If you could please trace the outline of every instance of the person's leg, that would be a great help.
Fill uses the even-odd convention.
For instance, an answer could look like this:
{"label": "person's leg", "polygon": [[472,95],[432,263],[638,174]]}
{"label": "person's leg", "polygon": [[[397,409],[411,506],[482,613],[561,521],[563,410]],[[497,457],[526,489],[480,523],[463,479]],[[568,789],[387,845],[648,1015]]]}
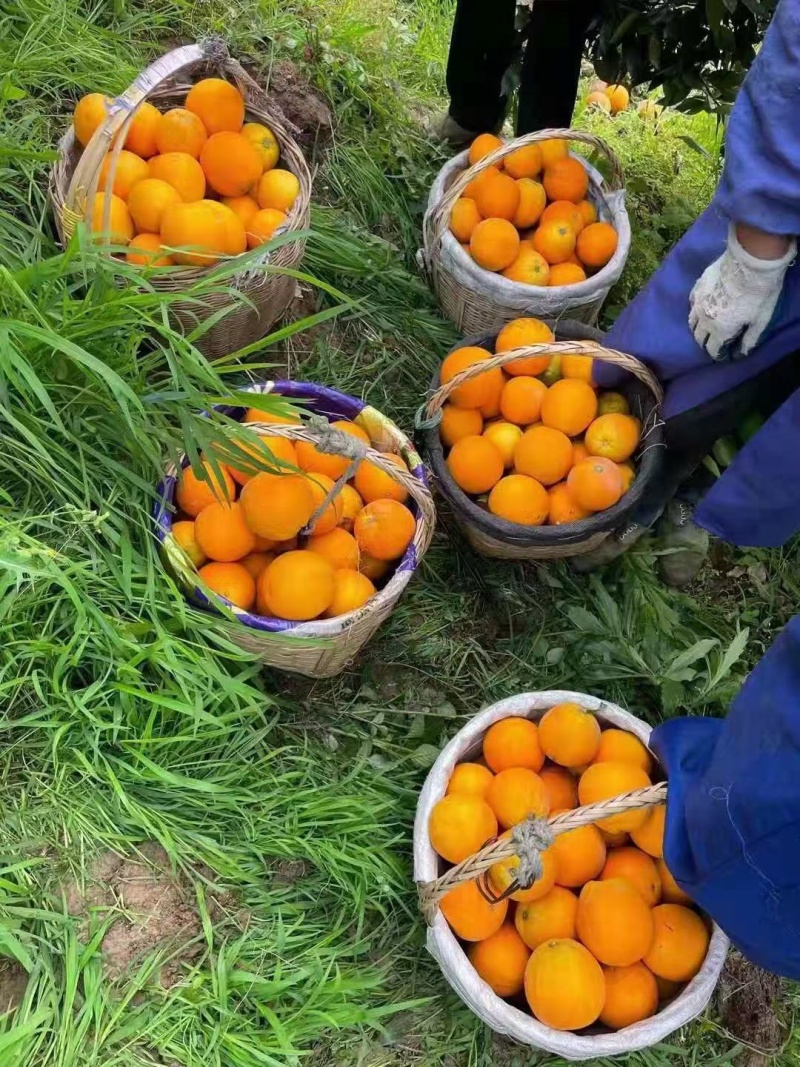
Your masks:
{"label": "person's leg", "polygon": [[515,44],[515,0],[457,0],[448,58],[446,79],[450,101],[449,116],[463,131],[475,134],[499,129],[505,117],[508,101],[504,91],[504,77],[513,59]]}
{"label": "person's leg", "polygon": [[517,123],[517,136],[542,129],[569,127],[574,109],[580,74],[581,61],[590,24],[600,11],[601,0],[535,0],[531,14],[526,49],[521,70]]}

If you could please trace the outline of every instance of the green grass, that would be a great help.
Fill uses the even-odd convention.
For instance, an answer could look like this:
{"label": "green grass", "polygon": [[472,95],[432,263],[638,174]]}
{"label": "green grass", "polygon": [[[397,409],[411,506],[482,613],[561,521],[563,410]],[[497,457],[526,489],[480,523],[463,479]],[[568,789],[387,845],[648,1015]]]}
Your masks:
{"label": "green grass", "polygon": [[[250,368],[268,370],[287,345],[301,374],[366,398],[409,427],[430,373],[455,338],[413,266],[425,193],[442,156],[421,135],[420,117],[440,104],[451,6],[438,0],[303,3],[123,0],[90,8],[73,0],[0,2],[0,407],[0,805],[0,959],[15,960],[30,977],[20,1008],[0,1021],[0,1061],[12,1067],[252,1067],[273,1064],[441,1066],[557,1062],[503,1046],[460,1005],[426,955],[410,869],[410,838],[416,794],[440,745],[479,707],[520,690],[564,686],[612,697],[651,722],[676,713],[719,714],[798,600],[797,552],[718,552],[718,570],[744,566],[740,585],[712,570],[693,596],[671,594],[660,585],[648,546],[599,579],[577,579],[566,568],[488,564],[461,545],[443,509],[436,542],[398,609],[354,670],[319,685],[259,670],[213,618],[189,606],[163,571],[150,534],[149,513],[159,473],[187,439],[197,448],[227,431],[196,414],[237,385],[242,373],[233,360],[212,366],[166,324],[166,296],[119,287],[107,263],[89,247],[58,251],[44,193],[48,168],[74,98],[89,90],[119,91],[168,42],[223,30],[237,49],[265,67],[287,55],[330,97],[337,124],[334,143],[319,172],[306,271],[333,289],[323,300],[342,311],[330,324],[269,341]],[[150,839],[162,843],[204,919],[197,952],[180,985],[164,991],[152,980],[159,956],[148,958],[114,985],[103,980],[98,949],[104,919],[93,916],[88,943],[64,909],[63,886],[83,880],[104,848],[130,854]],[[583,115],[587,126],[609,134],[627,169],[635,237],[631,264],[613,302],[626,301],[711,194],[719,146],[706,120],[667,116],[652,130],[633,114],[614,121]],[[731,1062],[734,1043],[707,1019],[663,1048],[628,1058],[633,1067]],[[214,887],[232,895],[223,915],[208,909]],[[285,864],[303,876],[288,881],[279,875]],[[796,1061],[796,1042],[781,1062]]]}

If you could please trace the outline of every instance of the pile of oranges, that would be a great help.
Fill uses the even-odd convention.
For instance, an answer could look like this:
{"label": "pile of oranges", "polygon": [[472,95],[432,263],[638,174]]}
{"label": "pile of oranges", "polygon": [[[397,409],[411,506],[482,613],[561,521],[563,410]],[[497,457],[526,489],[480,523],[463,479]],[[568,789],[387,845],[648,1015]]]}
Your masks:
{"label": "pile of oranges", "polygon": [[[588,173],[580,161],[569,155],[565,140],[548,140],[518,148],[470,181],[452,207],[449,228],[464,249],[481,268],[498,273],[512,281],[534,286],[562,286],[578,284],[605,266],[615,254],[619,237],[611,224],[598,220],[596,208],[588,197],[589,185]],[[493,134],[479,134],[469,149],[469,161],[472,166],[504,143]]]}
{"label": "pile of oranges", "polygon": [[[447,467],[456,484],[495,516],[523,525],[565,525],[606,509],[617,503],[633,482],[636,472],[631,459],[640,443],[641,422],[630,414],[626,398],[619,393],[599,392],[592,381],[593,359],[582,355],[524,357],[476,375],[452,391],[443,409],[439,435],[448,452]],[[534,318],[521,318],[508,323],[500,332],[493,347],[496,355],[524,346],[552,342],[555,336],[546,324]],[[440,377],[443,385],[462,371],[492,357],[485,348],[467,346],[455,350],[443,361]]]}
{"label": "pile of oranges", "polygon": [[[172,527],[173,537],[193,565],[206,588],[242,610],[296,622],[339,616],[362,607],[375,595],[377,584],[388,578],[413,539],[416,524],[405,487],[368,460],[360,462],[353,477],[327,505],[315,521],[309,537],[301,533],[350,464],[345,458],[324,453],[307,441],[292,441],[276,435],[259,435],[250,430],[248,439],[230,446],[241,453],[243,465],[204,458],[202,478],[189,467],[182,469],[176,488],[177,518]],[[300,422],[251,409],[245,414],[245,422]],[[356,424],[342,419],[331,425],[369,444],[368,434]],[[386,453],[387,458],[403,468],[401,457]]]}
{"label": "pile of oranges", "polygon": [[596,108],[603,111],[607,114],[615,115],[627,109],[630,102],[630,96],[626,87],[618,84],[608,84],[598,79],[592,85],[586,101],[587,106]]}
{"label": "pile of oranges", "polygon": [[[268,240],[286,221],[301,188],[294,172],[277,167],[281,150],[274,134],[266,125],[245,122],[245,102],[238,88],[222,78],[208,78],[197,82],[189,91],[183,106],[162,112],[146,101],[135,113],[114,171],[108,224],[104,224],[104,201],[110,174],[111,152],[104,159],[90,213],[92,231],[103,234],[112,245],[127,246],[127,261],[139,266],[208,266],[224,256],[235,256]],[[113,101],[97,92],[83,96],[74,109],[73,124],[76,140],[85,147],[104,120]]]}
{"label": "pile of oranges", "polygon": [[[529,889],[515,888],[518,857],[496,863],[481,880],[460,884],[443,896],[441,910],[456,935],[463,941],[472,966],[498,996],[515,1000],[523,995],[532,1013],[541,1023],[558,1030],[578,1031],[598,1022],[616,1031],[652,1016],[698,973],[711,940],[707,923],[672,877],[663,859],[664,805],[655,808],[629,811],[562,833],[542,856],[543,874]],[[481,761],[460,763],[453,771],[446,794],[433,808],[429,822],[431,845],[450,864],[459,863],[530,815],[545,816],[603,800],[650,785],[654,765],[649,751],[635,735],[616,728],[602,729],[595,716],[574,702],[553,706],[537,724],[518,716],[498,721],[485,734]],[[500,896],[511,888],[510,899]]]}

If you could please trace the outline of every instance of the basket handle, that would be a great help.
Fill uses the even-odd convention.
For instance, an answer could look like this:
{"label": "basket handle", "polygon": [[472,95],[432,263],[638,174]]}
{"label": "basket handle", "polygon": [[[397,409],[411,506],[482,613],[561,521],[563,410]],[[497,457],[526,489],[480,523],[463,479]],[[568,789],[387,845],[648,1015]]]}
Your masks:
{"label": "basket handle", "polygon": [[663,400],[663,391],[660,383],[648,367],[631,355],[597,345],[578,341],[555,341],[517,348],[476,363],[466,368],[436,390],[428,401],[425,412],[426,420],[437,420],[439,412],[454,390],[465,382],[482,373],[495,368],[501,368],[507,364],[521,358],[568,355],[585,355],[617,366],[633,375],[650,389],[660,406]]}
{"label": "basket handle", "polygon": [[505,143],[485,156],[475,164],[462,171],[452,183],[439,202],[426,212],[423,221],[424,246],[429,259],[431,250],[439,244],[448,228],[452,207],[468,184],[481,173],[519,148],[545,140],[558,139],[573,141],[590,146],[604,156],[611,166],[609,189],[615,191],[624,189],[624,180],[621,162],[616,154],[602,138],[586,131],[567,129],[548,129],[525,135]]}
{"label": "basket handle", "polygon": [[456,886],[473,881],[497,863],[518,855],[521,847],[514,837],[521,828],[531,828],[540,838],[549,839],[572,830],[618,814],[654,807],[665,802],[667,795],[667,783],[663,782],[543,819],[532,816],[516,826],[511,836],[497,838],[435,880],[417,883],[420,908],[428,925],[432,925],[442,898]]}

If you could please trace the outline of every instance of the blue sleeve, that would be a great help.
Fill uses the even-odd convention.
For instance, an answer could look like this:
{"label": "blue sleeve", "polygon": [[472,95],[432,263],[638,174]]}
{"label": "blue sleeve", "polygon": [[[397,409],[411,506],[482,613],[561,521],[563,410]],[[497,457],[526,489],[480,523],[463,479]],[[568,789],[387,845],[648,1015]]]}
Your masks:
{"label": "blue sleeve", "polygon": [[800,234],[800,0],[780,0],[760,51],[743,83],[728,123],[725,166],[716,199],[723,212],[733,221],[745,223],[771,234],[794,236]]}

